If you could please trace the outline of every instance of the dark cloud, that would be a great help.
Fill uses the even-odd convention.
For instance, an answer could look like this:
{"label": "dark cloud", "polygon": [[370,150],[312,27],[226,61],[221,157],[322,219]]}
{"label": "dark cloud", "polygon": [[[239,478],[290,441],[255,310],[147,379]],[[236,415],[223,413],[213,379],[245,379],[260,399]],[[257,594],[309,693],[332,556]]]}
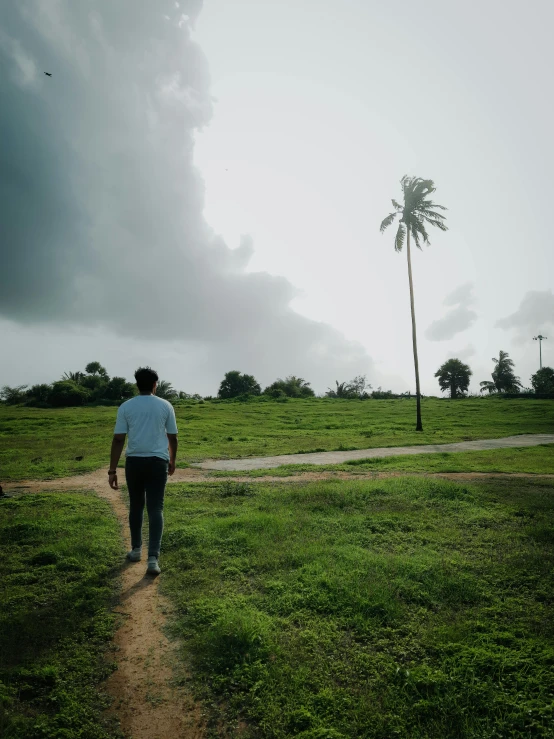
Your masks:
{"label": "dark cloud", "polygon": [[515,334],[514,340],[516,344],[522,344],[528,342],[531,338],[539,333],[554,332],[554,294],[551,289],[544,291],[530,291],[525,294],[517,311],[510,315],[496,322],[496,327],[513,330]]}
{"label": "dark cloud", "polygon": [[23,1],[3,4],[0,10],[0,62],[7,73],[0,76],[0,179],[0,221],[2,225],[0,288],[0,317],[26,324],[102,326],[121,335],[139,338],[196,342],[221,366],[249,367],[249,371],[316,373],[320,378],[367,371],[371,363],[363,348],[328,326],[303,318],[289,307],[298,291],[284,278],[244,271],[254,247],[246,237],[237,249],[230,249],[203,219],[204,185],[193,164],[194,132],[207,124],[212,116],[208,66],[201,51],[191,38],[190,26],[202,4],[197,0],[180,3],[144,0]]}
{"label": "dark cloud", "polygon": [[425,337],[432,341],[441,341],[451,339],[458,333],[464,331],[472,325],[477,318],[477,313],[468,307],[474,303],[473,283],[467,283],[458,287],[445,298],[443,302],[446,305],[457,305],[457,307],[452,309],[442,318],[432,322],[425,332]]}

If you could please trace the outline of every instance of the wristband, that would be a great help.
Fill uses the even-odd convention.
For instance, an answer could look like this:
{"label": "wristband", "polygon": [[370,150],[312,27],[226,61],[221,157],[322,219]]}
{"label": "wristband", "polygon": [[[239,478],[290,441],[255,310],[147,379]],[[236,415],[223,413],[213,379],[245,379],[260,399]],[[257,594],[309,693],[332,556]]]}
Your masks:
{"label": "wristband", "polygon": [[108,475],[117,475],[117,470],[108,470]]}

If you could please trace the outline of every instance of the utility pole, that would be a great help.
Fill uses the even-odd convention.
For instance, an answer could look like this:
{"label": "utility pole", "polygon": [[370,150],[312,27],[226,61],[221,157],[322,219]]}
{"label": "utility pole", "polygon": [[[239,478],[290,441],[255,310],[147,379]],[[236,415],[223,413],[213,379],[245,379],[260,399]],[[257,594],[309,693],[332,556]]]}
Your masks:
{"label": "utility pole", "polygon": [[535,340],[539,341],[539,345],[540,363],[540,369],[542,369],[542,340],[546,340],[547,338],[546,336],[542,336],[540,333],[538,336],[532,338]]}

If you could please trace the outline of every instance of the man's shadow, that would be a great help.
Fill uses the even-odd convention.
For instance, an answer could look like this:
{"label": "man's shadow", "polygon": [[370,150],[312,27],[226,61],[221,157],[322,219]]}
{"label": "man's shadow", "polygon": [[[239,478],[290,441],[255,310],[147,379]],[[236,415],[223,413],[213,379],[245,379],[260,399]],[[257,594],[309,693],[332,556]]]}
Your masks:
{"label": "man's shadow", "polygon": [[[156,577],[149,574],[145,573],[141,579],[126,590],[121,593],[118,599],[119,603],[124,603],[136,593],[153,585],[156,579]],[[121,569],[126,569],[132,566],[136,566],[136,563],[126,562]]]}

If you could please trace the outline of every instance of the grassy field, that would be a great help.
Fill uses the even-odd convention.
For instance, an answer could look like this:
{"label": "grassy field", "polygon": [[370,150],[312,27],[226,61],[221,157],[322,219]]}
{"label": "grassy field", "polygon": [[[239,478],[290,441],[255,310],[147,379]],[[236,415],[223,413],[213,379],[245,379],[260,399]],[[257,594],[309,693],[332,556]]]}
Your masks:
{"label": "grassy field", "polygon": [[352,475],[366,476],[370,472],[456,473],[460,472],[554,474],[554,445],[545,444],[534,447],[526,447],[480,451],[476,452],[436,453],[421,455],[411,455],[393,456],[386,458],[372,458],[350,461],[340,464],[329,464],[317,465],[309,464],[285,465],[281,467],[240,472],[212,471],[211,476],[219,478],[245,476],[252,478],[275,477],[287,477],[307,472],[347,472]]}
{"label": "grassy field", "polygon": [[[327,399],[290,400],[285,403],[266,401],[182,404],[176,410],[180,433],[179,466],[209,458],[233,458],[316,451],[357,449],[415,444],[443,443],[528,433],[551,433],[554,429],[554,400],[534,401],[495,399],[467,399],[453,401],[424,398],[423,404],[424,433],[415,433],[415,400],[350,401]],[[107,407],[45,410],[0,405],[0,480],[52,478],[89,471],[107,465],[116,409]]]}
{"label": "grassy field", "polygon": [[84,739],[105,739],[116,736],[114,727],[102,723],[101,710],[107,704],[95,687],[111,670],[109,660],[104,658],[114,627],[110,607],[114,592],[114,567],[120,555],[120,536],[116,520],[108,504],[91,495],[65,493],[35,495],[0,500],[0,560],[2,564],[0,587],[0,734],[3,739],[58,739],[62,737],[80,737]]}
{"label": "grassy field", "polygon": [[221,707],[212,720],[234,725],[242,717],[248,724],[241,737],[321,739],[367,738],[442,739],[553,737],[554,718],[554,483],[534,480],[492,480],[464,486],[444,481],[405,477],[380,481],[330,481],[299,485],[223,482],[169,487],[167,499],[163,586],[176,608],[175,634],[183,639],[184,658],[192,663],[195,683],[208,702]]}

